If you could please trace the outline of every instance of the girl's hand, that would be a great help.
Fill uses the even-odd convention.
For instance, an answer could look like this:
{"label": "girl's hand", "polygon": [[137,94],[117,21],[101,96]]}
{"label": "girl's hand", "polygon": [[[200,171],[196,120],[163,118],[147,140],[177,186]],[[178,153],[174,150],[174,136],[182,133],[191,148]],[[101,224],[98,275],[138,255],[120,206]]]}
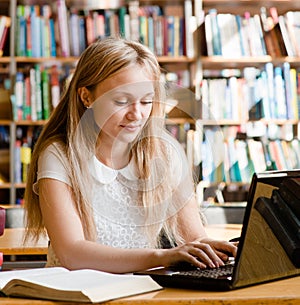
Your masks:
{"label": "girl's hand", "polygon": [[202,269],[209,267],[212,268],[223,266],[224,262],[228,260],[229,256],[235,256],[237,251],[236,243],[226,242],[228,241],[222,241],[205,238],[206,239],[196,240],[174,248],[170,249],[163,250],[164,252],[162,259],[163,263],[165,267],[184,261]]}

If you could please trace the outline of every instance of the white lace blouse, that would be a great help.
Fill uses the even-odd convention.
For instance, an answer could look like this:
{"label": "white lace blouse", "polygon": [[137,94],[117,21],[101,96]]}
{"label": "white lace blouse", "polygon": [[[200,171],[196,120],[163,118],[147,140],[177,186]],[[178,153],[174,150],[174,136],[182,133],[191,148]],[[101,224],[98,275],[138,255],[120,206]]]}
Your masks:
{"label": "white lace blouse", "polygon": [[[150,243],[144,232],[144,227],[150,224],[145,211],[141,204],[140,192],[136,191],[140,188],[140,182],[135,173],[132,161],[125,168],[118,170],[110,168],[102,163],[94,156],[89,161],[89,169],[94,181],[92,197],[92,204],[97,233],[97,242],[107,245],[120,248],[142,248],[149,247]],[[160,222],[160,230],[162,227],[163,223],[171,214],[176,212],[193,194],[193,190],[187,182],[188,175],[186,169],[187,163],[178,160],[183,157],[173,153],[171,160],[173,175],[170,193],[162,199],[160,213],[155,220]],[[71,186],[70,180],[68,174],[68,162],[66,156],[58,144],[52,144],[39,156],[37,181],[42,178],[52,178],[63,182]],[[48,266],[60,265],[50,244],[48,255]],[[160,178],[156,183],[164,183],[163,173],[155,173]],[[38,183],[34,183],[34,190],[38,195]],[[181,194],[178,196],[174,197],[175,193]]]}

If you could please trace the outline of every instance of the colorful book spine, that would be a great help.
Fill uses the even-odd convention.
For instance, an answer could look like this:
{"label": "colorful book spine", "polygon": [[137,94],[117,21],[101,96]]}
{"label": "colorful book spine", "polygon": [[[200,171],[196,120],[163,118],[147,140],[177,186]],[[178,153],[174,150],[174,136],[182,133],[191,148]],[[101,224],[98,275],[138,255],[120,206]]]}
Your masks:
{"label": "colorful book spine", "polygon": [[218,22],[217,10],[215,9],[210,9],[209,11],[211,24],[212,40],[213,54],[216,55],[222,55],[222,48],[221,41],[220,30]]}
{"label": "colorful book spine", "polygon": [[43,107],[42,94],[42,90],[41,85],[42,87],[41,73],[41,69],[39,64],[36,64],[34,68],[35,72],[35,89],[36,107],[36,116],[37,120],[42,120],[43,118]]}
{"label": "colorful book spine", "polygon": [[25,13],[25,6],[23,5],[19,5],[17,6],[16,15],[16,52],[16,56],[26,56],[26,20],[24,15]]}
{"label": "colorful book spine", "polygon": [[56,48],[55,31],[54,21],[52,18],[49,20],[50,36],[50,56],[52,57],[56,57]]}
{"label": "colorful book spine", "polygon": [[59,75],[58,71],[57,66],[52,66],[50,74],[50,78],[51,94],[51,103],[53,108],[56,108],[57,104],[58,105],[60,98],[60,92],[59,79]]}
{"label": "colorful book spine", "polygon": [[196,19],[194,15],[193,17],[193,8],[192,1],[190,0],[185,0],[184,3],[184,10],[185,30],[185,46],[186,56],[192,59],[195,55],[194,46],[194,34]]}
{"label": "colorful book spine", "polygon": [[37,11],[35,8],[35,6],[31,6],[31,31],[31,37],[32,53],[32,57],[41,57],[41,45],[42,41],[41,36],[41,18],[38,14],[37,16]]}
{"label": "colorful book spine", "polygon": [[30,97],[31,113],[31,117],[32,121],[37,121],[37,107],[36,90],[36,86],[35,69],[33,68],[31,68],[29,72],[30,84],[30,90],[31,94]]}
{"label": "colorful book spine", "polygon": [[15,97],[17,116],[17,120],[19,121],[23,119],[23,108],[24,90],[24,78],[23,73],[19,72],[16,74],[15,91]]}
{"label": "colorful book spine", "polygon": [[22,182],[25,183],[27,182],[28,171],[31,160],[31,149],[27,143],[23,143],[20,149],[20,157],[22,168]]}
{"label": "colorful book spine", "polygon": [[77,11],[71,11],[69,20],[70,20],[69,26],[70,38],[70,51],[72,56],[78,56],[80,55],[80,51],[79,34],[78,36],[79,30],[79,17]]}
{"label": "colorful book spine", "polygon": [[14,157],[15,168],[14,169],[14,175],[15,183],[21,183],[22,181],[22,176],[21,159],[21,141],[19,140],[17,140],[15,144]]}
{"label": "colorful book spine", "polygon": [[8,36],[9,29],[11,25],[11,18],[6,16],[3,16],[2,19],[5,18],[5,25],[2,34],[0,38],[0,56],[3,56],[4,51]]}
{"label": "colorful book spine", "polygon": [[30,7],[28,6],[26,6],[25,9],[26,27],[26,55],[29,57],[33,56],[32,55],[32,23],[30,11]]}
{"label": "colorful book spine", "polygon": [[64,57],[69,57],[70,55],[69,30],[68,32],[68,22],[67,11],[66,7],[65,0],[58,0],[56,1],[57,5],[58,23],[60,39],[61,47],[61,56]]}
{"label": "colorful book spine", "polygon": [[42,95],[43,114],[43,119],[47,120],[50,116],[51,109],[50,106],[50,100],[49,87],[50,89],[49,80],[49,75],[48,73],[44,68],[41,72],[41,77]]}
{"label": "colorful book spine", "polygon": [[23,119],[26,120],[30,120],[32,119],[31,114],[31,89],[30,76],[26,76],[24,81],[25,91],[25,95],[23,107]]}

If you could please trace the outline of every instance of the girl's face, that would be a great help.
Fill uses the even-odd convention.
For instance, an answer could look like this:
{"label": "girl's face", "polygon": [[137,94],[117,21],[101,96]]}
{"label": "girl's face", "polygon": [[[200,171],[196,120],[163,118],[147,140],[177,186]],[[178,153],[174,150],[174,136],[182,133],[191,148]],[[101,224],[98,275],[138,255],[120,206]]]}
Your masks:
{"label": "girl's face", "polygon": [[154,84],[145,68],[133,66],[125,69],[113,76],[100,83],[93,92],[93,96],[96,100],[92,105],[96,122],[101,129],[100,138],[109,138],[112,142],[116,139],[127,144],[135,140],[135,139],[144,126],[151,113],[154,94]]}

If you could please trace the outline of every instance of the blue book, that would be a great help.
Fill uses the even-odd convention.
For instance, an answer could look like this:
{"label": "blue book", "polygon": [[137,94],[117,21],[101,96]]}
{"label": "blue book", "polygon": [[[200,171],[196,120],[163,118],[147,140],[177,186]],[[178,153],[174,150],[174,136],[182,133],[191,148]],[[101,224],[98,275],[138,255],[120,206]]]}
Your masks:
{"label": "blue book", "polygon": [[292,91],[292,86],[290,74],[290,65],[288,62],[284,62],[283,65],[283,77],[285,90],[286,106],[286,111],[287,119],[295,119],[294,111],[293,110]]}
{"label": "blue book", "polygon": [[220,31],[218,23],[217,10],[215,9],[210,9],[209,11],[211,22],[212,39],[213,53],[215,55],[222,55],[222,49],[221,40]]}
{"label": "blue book", "polygon": [[47,52],[46,47],[47,49],[47,41],[46,43],[47,38],[45,34],[45,27],[46,25],[44,17],[39,17],[40,25],[40,45],[41,51],[40,56],[43,57],[47,57]]}
{"label": "blue book", "polygon": [[175,20],[174,16],[166,16],[167,24],[167,55],[170,56],[174,56],[175,54],[175,48],[174,44],[175,40],[175,33],[174,24]]}
{"label": "blue book", "polygon": [[[262,98],[262,117],[268,120],[271,119],[271,114],[269,100],[269,95],[267,90],[264,90]],[[265,70],[262,70],[259,77],[261,80],[262,84],[262,88],[268,88],[268,83],[267,74]]]}
{"label": "blue book", "polygon": [[41,73],[41,69],[39,64],[36,64],[35,67],[35,86],[36,106],[36,110],[37,120],[42,120],[43,118],[43,110],[42,91],[42,86]]}
{"label": "blue book", "polygon": [[52,57],[56,57],[56,49],[55,32],[54,21],[51,17],[49,20],[50,36],[50,56]]}
{"label": "blue book", "polygon": [[148,46],[153,53],[154,53],[155,49],[154,38],[154,24],[153,19],[150,15],[147,20],[148,22]]}
{"label": "blue book", "polygon": [[33,7],[31,14],[31,29],[32,49],[32,57],[41,57],[41,26],[40,17],[35,15],[37,14],[34,12],[34,8]]}
{"label": "blue book", "polygon": [[19,56],[26,56],[26,21],[24,17],[24,6],[20,5],[17,7],[17,11],[16,30],[16,38],[17,36],[16,43],[16,55]]}
{"label": "blue book", "polygon": [[17,140],[15,144],[14,159],[15,166],[14,171],[15,184],[16,183],[21,183],[22,181],[22,174],[21,157],[21,141],[19,140]]}
{"label": "blue book", "polygon": [[274,85],[275,89],[276,105],[277,105],[276,110],[276,118],[281,119],[287,119],[287,108],[285,92],[285,86],[283,76],[283,71],[281,67],[277,66],[274,70]]}
{"label": "blue book", "polygon": [[266,63],[265,68],[267,78],[267,82],[268,86],[267,85],[268,91],[268,100],[270,112],[270,117],[271,119],[275,119],[277,118],[276,103],[275,99],[274,80],[274,68],[272,63],[270,62],[268,63]]}
{"label": "blue book", "polygon": [[86,38],[85,21],[85,20],[84,16],[79,16],[79,47],[80,53],[84,51],[87,45]]}
{"label": "blue book", "polygon": [[238,32],[240,40],[240,43],[241,55],[244,56],[246,55],[244,45],[245,41],[245,37],[243,37],[242,32],[242,23],[241,16],[239,15],[235,15],[236,22],[237,24]]}

